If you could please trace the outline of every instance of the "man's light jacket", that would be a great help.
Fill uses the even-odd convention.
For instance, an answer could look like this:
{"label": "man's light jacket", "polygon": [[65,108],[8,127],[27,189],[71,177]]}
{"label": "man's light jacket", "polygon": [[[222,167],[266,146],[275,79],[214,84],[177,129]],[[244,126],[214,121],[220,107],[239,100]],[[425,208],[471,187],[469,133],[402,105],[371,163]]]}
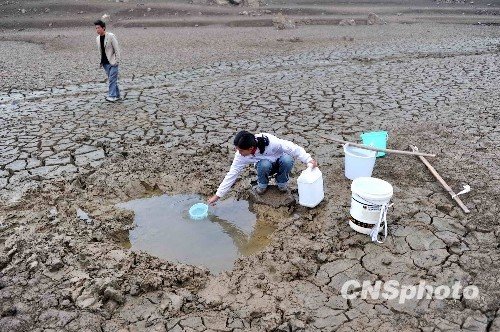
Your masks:
{"label": "man's light jacket", "polygon": [[[104,43],[104,47],[107,59],[111,65],[116,65],[119,63],[120,59],[120,52],[118,43],[117,39],[113,33],[107,32],[105,34]],[[99,56],[101,56],[100,38],[99,34],[96,39],[98,51],[99,51]]]}

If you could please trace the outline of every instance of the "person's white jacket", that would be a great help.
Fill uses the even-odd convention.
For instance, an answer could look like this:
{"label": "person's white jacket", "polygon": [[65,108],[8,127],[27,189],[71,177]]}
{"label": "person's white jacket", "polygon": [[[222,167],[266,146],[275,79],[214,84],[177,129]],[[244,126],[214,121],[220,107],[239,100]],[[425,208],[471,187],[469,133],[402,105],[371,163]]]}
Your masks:
{"label": "person's white jacket", "polygon": [[278,158],[284,154],[288,154],[292,157],[296,158],[306,164],[314,158],[304,150],[305,149],[290,141],[281,139],[273,135],[266,133],[255,134],[256,137],[266,136],[269,140],[269,145],[265,147],[265,151],[262,155],[258,148],[254,155],[242,156],[237,150],[231,166],[231,167],[219,187],[216,193],[217,197],[222,197],[228,192],[243,170],[246,165],[258,163],[257,162],[265,159],[274,163]]}
{"label": "person's white jacket", "polygon": [[[111,65],[118,65],[120,61],[120,51],[117,39],[113,33],[107,32],[106,31],[104,41],[104,47],[107,59]],[[99,60],[101,56],[100,36],[98,35],[96,39],[99,56]]]}

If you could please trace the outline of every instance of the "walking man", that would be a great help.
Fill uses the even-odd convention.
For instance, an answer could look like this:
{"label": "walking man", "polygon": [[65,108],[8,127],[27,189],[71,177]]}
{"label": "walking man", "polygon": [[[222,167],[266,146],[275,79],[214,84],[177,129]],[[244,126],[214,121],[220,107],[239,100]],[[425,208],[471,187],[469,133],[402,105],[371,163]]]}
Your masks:
{"label": "walking man", "polygon": [[115,102],[120,98],[120,94],[118,86],[118,66],[120,59],[120,54],[118,42],[114,34],[106,31],[106,24],[101,20],[96,20],[94,24],[98,35],[96,39],[98,50],[100,51],[101,59],[100,65],[105,71],[107,75],[109,84],[109,91],[106,100],[110,102]]}

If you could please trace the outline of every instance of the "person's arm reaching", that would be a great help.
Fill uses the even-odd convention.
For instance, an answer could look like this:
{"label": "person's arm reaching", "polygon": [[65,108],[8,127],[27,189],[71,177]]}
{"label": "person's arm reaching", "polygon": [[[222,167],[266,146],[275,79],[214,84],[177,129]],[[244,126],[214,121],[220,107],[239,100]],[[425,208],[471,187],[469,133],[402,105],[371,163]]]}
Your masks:
{"label": "person's arm reaching", "polygon": [[237,153],[236,153],[229,171],[227,173],[220,185],[215,195],[211,197],[208,201],[209,204],[212,205],[229,191],[232,186],[236,181],[238,177],[243,170],[246,164],[242,159],[243,157]]}

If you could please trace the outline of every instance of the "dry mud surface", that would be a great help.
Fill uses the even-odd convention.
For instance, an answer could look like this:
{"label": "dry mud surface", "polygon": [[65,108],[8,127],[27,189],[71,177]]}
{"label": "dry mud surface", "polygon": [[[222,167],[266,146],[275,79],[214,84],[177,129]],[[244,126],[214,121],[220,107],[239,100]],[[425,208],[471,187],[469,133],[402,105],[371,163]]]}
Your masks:
{"label": "dry mud surface", "polygon": [[[500,30],[495,26],[418,22],[408,25],[390,21],[384,26],[299,26],[296,30],[277,31],[270,27],[233,28],[221,26],[182,28],[112,28],[124,47],[120,84],[126,98],[115,104],[104,103],[104,73],[97,68],[93,28],[12,31],[7,29],[0,32],[1,69],[0,124],[0,331],[422,331],[500,331],[500,311],[499,132],[500,105],[499,74]],[[301,144],[317,158],[324,173],[326,200],[313,210],[294,205],[276,208],[255,203],[257,215],[277,226],[272,242],[264,251],[236,262],[233,270],[213,276],[204,268],[171,263],[121,247],[133,222],[133,214],[113,207],[116,203],[153,194],[213,194],[232,160],[231,138],[239,129],[272,132]],[[472,213],[465,216],[417,158],[393,155],[378,160],[373,176],[388,180],[395,188],[393,209],[389,211],[389,238],[380,246],[349,228],[350,182],[343,176],[343,153],[338,146],[320,138],[320,134],[336,134],[355,141],[361,132],[378,129],[389,130],[391,148],[407,149],[409,143],[439,156],[428,159],[455,190],[467,183],[474,189],[462,197]],[[481,293],[477,299],[444,300],[428,299],[408,301],[345,299],[339,294],[343,283],[347,280],[396,280],[405,285],[417,285],[422,279],[432,285],[476,285]],[[254,171],[248,168],[231,195],[248,199]],[[87,212],[91,220],[78,220],[77,209]],[[295,167],[293,175],[296,179],[302,168]]]}

